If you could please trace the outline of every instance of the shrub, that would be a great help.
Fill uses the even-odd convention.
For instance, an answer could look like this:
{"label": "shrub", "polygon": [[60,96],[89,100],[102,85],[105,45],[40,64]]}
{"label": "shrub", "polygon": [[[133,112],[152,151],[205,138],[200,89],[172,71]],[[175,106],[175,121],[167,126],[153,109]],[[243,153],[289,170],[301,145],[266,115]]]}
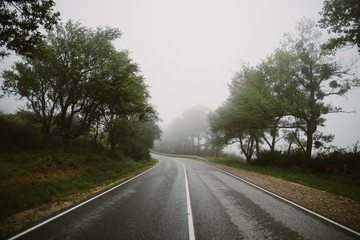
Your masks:
{"label": "shrub", "polygon": [[39,147],[41,140],[41,133],[40,128],[38,125],[31,122],[27,119],[20,116],[22,115],[16,115],[8,114],[10,115],[0,114],[0,130],[1,134],[0,141],[0,151],[5,152],[23,150],[35,149]]}
{"label": "shrub", "polygon": [[308,162],[305,157],[303,152],[295,152],[287,153],[288,152],[275,151],[272,155],[270,151],[264,151],[260,153],[258,159],[254,160],[254,164],[264,166],[271,166],[283,168],[301,169],[306,172],[317,174],[318,173],[323,174],[332,174],[340,176],[349,177],[356,179],[360,179],[360,153],[355,150],[353,151],[346,151],[343,149],[336,149],[331,152],[327,153],[320,153]]}

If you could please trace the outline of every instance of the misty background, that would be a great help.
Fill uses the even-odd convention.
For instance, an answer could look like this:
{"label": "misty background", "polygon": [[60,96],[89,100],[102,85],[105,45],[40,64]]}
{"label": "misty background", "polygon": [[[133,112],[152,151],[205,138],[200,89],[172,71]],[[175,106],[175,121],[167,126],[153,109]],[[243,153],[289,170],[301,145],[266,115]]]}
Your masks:
{"label": "misty background", "polygon": [[[242,62],[248,62],[252,65],[256,65],[269,54],[279,45],[284,33],[293,32],[297,21],[304,17],[318,21],[323,4],[323,0],[232,0],[218,1],[214,0],[180,1],[157,0],[153,1],[142,0],[100,1],[79,0],[75,1],[67,0],[56,1],[55,10],[61,13],[61,21],[65,22],[70,19],[77,20],[87,27],[107,26],[120,29],[122,33],[121,39],[116,41],[115,45],[119,50],[128,48],[132,59],[139,64],[144,75],[152,97],[151,102],[155,107],[163,121],[161,125],[166,127],[189,108],[200,104],[214,110],[224,102],[228,95],[228,86],[235,72],[238,71]],[[345,147],[350,146],[360,139],[360,89],[353,89],[344,97],[334,97],[329,100],[335,105],[342,107],[344,111],[357,113],[340,113],[327,115],[326,127],[319,129],[327,134],[335,134],[334,146]],[[2,98],[0,102],[0,110],[6,113],[14,112],[18,107],[22,107],[24,103],[13,98]],[[347,63],[355,60],[359,56],[355,50],[339,50],[339,61]],[[7,69],[15,58],[4,59],[1,64],[1,69]]]}

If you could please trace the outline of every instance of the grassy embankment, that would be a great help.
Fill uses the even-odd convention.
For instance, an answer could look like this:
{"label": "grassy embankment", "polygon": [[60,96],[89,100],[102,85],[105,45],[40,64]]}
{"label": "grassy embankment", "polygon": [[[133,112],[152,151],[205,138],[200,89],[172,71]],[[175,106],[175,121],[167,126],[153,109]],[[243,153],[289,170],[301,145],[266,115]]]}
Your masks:
{"label": "grassy embankment", "polygon": [[28,209],[52,203],[60,203],[66,201],[73,201],[75,197],[99,186],[108,184],[123,178],[126,178],[130,176],[154,165],[156,162],[155,160],[139,162],[125,159],[121,160],[115,160],[111,158],[100,154],[84,153],[46,152],[22,152],[18,153],[0,153],[0,208],[1,216],[0,221],[12,215]]}
{"label": "grassy embankment", "polygon": [[355,179],[351,179],[340,176],[333,175],[329,174],[312,174],[306,173],[298,169],[299,170],[284,169],[272,167],[267,167],[259,166],[255,165],[245,164],[237,160],[227,159],[223,159],[207,158],[209,161],[233,167],[256,172],[269,175],[300,184],[322,190],[349,198],[354,200],[360,202],[360,181]]}

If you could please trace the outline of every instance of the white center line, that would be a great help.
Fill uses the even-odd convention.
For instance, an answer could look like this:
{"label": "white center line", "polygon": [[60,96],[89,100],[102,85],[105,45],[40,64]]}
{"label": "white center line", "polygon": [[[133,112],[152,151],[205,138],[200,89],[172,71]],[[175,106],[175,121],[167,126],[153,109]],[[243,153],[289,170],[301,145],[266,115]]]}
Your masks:
{"label": "white center line", "polygon": [[185,165],[182,163],[184,169],[185,181],[186,192],[187,208],[188,221],[189,231],[189,240],[195,240],[194,226],[193,223],[192,210],[191,206],[190,195],[189,190],[187,177]]}

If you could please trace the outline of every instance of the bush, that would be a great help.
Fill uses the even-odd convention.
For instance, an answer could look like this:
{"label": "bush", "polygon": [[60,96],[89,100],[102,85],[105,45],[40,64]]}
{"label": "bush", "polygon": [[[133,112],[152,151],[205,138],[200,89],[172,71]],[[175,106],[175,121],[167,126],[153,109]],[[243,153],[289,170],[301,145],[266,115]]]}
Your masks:
{"label": "bush", "polygon": [[317,173],[324,174],[332,174],[340,176],[349,177],[356,179],[360,179],[360,153],[355,150],[351,152],[352,151],[346,151],[343,149],[337,149],[333,151],[328,153],[320,153],[310,161],[306,161],[306,157],[305,157],[303,152],[294,152],[290,153],[278,151],[275,151],[272,155],[270,151],[264,151],[260,153],[258,158],[252,163],[257,165],[266,166],[270,166],[284,168],[299,169],[299,168],[306,172],[317,174]]}
{"label": "bush", "polygon": [[[333,173],[337,175],[344,176],[348,176],[360,178],[360,153],[355,151],[353,152],[348,152],[343,149],[338,149],[334,151],[326,154],[319,154],[314,158],[310,167],[317,171],[315,172],[320,172]],[[320,165],[322,166],[317,166]]]}
{"label": "bush", "polygon": [[125,144],[120,146],[119,150],[121,153],[121,154],[125,156],[133,159],[137,161],[140,161],[150,159],[150,153],[149,148],[140,142],[136,141],[137,140],[128,139],[128,142]]}
{"label": "bush", "polygon": [[274,166],[283,168],[287,168],[304,167],[306,163],[305,162],[305,156],[303,152],[298,152],[300,151],[288,153],[287,152],[275,151],[272,153],[269,151],[264,151],[259,154],[258,159],[254,160],[254,164],[265,166]]}
{"label": "bush", "polygon": [[4,152],[24,150],[35,149],[39,148],[41,140],[41,130],[39,125],[33,123],[26,118],[23,118],[22,115],[16,115],[8,114],[10,115],[0,114],[0,130],[1,134],[0,141],[0,151]]}

